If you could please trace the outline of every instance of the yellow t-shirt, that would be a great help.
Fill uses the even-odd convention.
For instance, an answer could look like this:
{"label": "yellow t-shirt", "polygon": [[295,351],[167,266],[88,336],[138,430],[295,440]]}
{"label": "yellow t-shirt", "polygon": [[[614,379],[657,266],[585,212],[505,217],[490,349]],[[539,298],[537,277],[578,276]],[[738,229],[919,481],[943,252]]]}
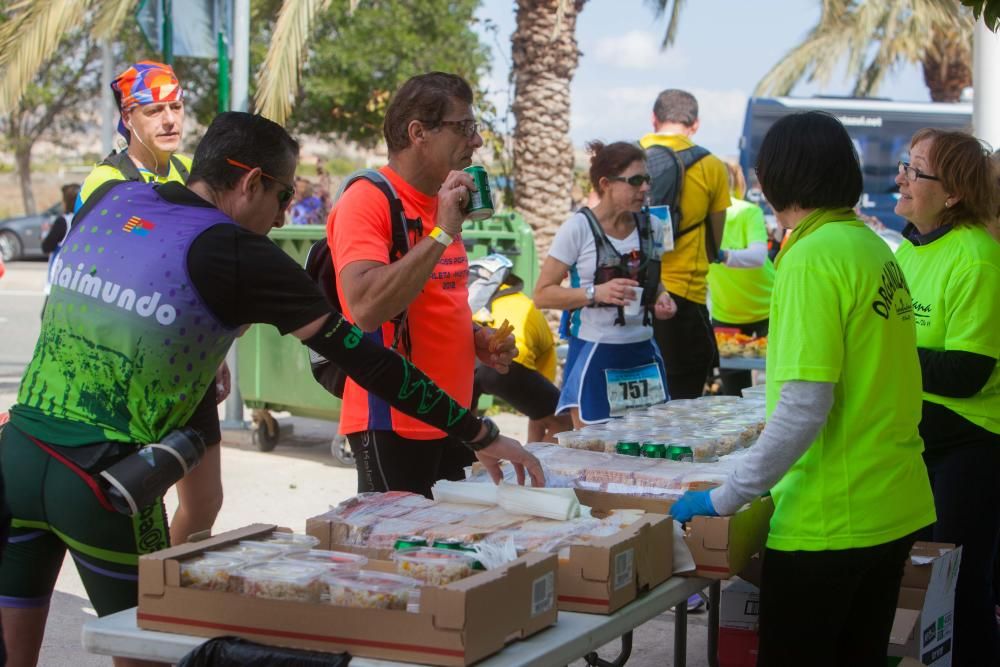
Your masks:
{"label": "yellow t-shirt", "polygon": [[834,383],[834,401],[829,416],[813,443],[771,490],[775,505],[766,546],[781,551],[819,551],[869,547],[894,540],[935,522],[935,509],[918,428],[921,412],[921,379],[911,298],[901,271],[887,245],[859,220],[827,222],[792,246],[777,267],[771,307],[767,364],[767,409],[770,416],[787,381]]}
{"label": "yellow t-shirt", "polygon": [[[113,180],[121,180],[125,178],[121,171],[110,165],[98,164],[88,175],[81,187],[76,201],[75,210],[79,208],[96,189],[106,182]],[[187,181],[178,170],[171,159],[167,176],[161,176],[137,166],[139,172],[146,183],[155,182],[159,183],[174,182],[183,184]],[[184,166],[190,173],[192,161],[190,157],[178,154],[174,155]]]}
{"label": "yellow t-shirt", "polygon": [[[723,162],[713,155],[707,155],[686,170],[680,200],[682,218],[677,229],[678,233],[696,224],[701,227],[678,238],[674,251],[663,254],[661,265],[661,280],[669,292],[700,304],[707,303],[707,276],[709,264],[705,249],[705,227],[702,223],[712,213],[724,212],[731,204],[728,181],[728,172]],[[689,138],[681,135],[663,135],[654,133],[645,135],[639,142],[643,148],[658,145],[670,148],[676,152],[695,146]]]}
{"label": "yellow t-shirt", "polygon": [[[770,259],[766,259],[762,266],[754,268],[732,268],[719,263],[712,264],[709,269],[708,280],[711,296],[711,314],[714,319],[724,323],[745,324],[768,320],[771,295],[774,279],[774,266]],[[720,247],[725,250],[738,250],[747,248],[751,243],[767,243],[767,233],[762,209],[755,204],[739,199],[733,199],[732,205],[727,211],[725,228]]]}
{"label": "yellow t-shirt", "polygon": [[[531,370],[536,370],[550,381],[554,381],[557,363],[555,341],[545,317],[534,305],[533,301],[521,292],[517,292],[494,299],[491,306],[492,321],[479,323],[495,327],[499,326],[505,319],[514,327],[514,334],[518,351],[515,361]],[[505,285],[500,289],[505,289],[509,286]]]}
{"label": "yellow t-shirt", "polygon": [[[961,224],[928,245],[916,246],[906,239],[897,250],[897,257],[913,296],[914,313],[917,326],[917,346],[934,351],[963,351],[1000,359],[1000,244],[981,226]],[[924,392],[924,400],[942,405],[975,424],[993,433],[1000,433],[1000,364],[998,364],[983,388],[973,396],[964,398],[950,397]]]}

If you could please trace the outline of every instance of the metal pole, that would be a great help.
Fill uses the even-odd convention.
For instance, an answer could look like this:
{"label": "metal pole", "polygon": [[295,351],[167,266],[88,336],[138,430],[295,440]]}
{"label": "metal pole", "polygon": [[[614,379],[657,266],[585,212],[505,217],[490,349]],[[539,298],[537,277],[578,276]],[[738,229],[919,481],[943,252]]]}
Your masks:
{"label": "metal pole", "polygon": [[994,150],[1000,149],[1000,34],[995,34],[988,29],[981,17],[976,23],[974,35],[973,79],[974,85],[973,116],[974,135],[988,142]]}
{"label": "metal pole", "polygon": [[218,112],[222,113],[230,110],[230,83],[229,60],[226,35],[224,31],[220,30],[217,35],[217,40],[218,56],[217,60],[218,68]]}
{"label": "metal pole", "polygon": [[234,5],[233,32],[232,105],[232,111],[247,111],[249,107],[249,40],[250,6],[249,0],[235,0]]}
{"label": "metal pole", "polygon": [[[248,103],[249,57],[249,29],[250,11],[249,0],[234,0],[233,25],[232,94],[230,109],[236,111],[247,111],[249,107]],[[235,342],[226,357],[230,368],[232,387],[231,392],[225,403],[225,417],[221,425],[225,428],[247,428],[243,418],[244,408],[239,386],[237,348]]]}
{"label": "metal pole", "polygon": [[116,122],[116,112],[113,95],[110,87],[113,77],[113,53],[111,43],[108,39],[101,42],[101,58],[102,62],[101,79],[101,145],[102,155],[109,155],[113,147]]}
{"label": "metal pole", "polygon": [[164,64],[173,65],[173,37],[172,14],[172,4],[171,0],[162,0],[161,6],[163,11],[162,24],[162,47]]}

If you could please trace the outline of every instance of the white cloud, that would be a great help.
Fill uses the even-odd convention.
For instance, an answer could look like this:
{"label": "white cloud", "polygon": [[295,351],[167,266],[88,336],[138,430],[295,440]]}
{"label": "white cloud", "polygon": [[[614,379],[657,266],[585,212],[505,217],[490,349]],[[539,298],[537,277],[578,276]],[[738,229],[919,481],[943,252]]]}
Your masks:
{"label": "white cloud", "polygon": [[[656,96],[664,87],[658,84],[649,85],[587,88],[573,88],[571,132],[574,145],[582,145],[590,139],[615,140],[634,140],[651,131],[651,113]],[[690,88],[690,92],[699,100],[700,129],[694,140],[722,156],[735,156],[739,149],[739,141],[748,98],[745,92],[735,89]]]}
{"label": "white cloud", "polygon": [[665,52],[660,51],[660,38],[649,32],[638,30],[633,30],[623,34],[601,38],[594,46],[593,55],[597,63],[625,69],[648,71],[678,70],[688,65],[686,57],[675,48]]}

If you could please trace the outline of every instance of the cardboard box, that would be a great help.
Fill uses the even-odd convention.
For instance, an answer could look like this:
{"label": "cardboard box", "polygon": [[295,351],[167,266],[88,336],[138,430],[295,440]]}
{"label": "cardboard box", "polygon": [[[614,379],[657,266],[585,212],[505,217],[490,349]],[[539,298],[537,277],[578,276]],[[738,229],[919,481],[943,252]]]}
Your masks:
{"label": "cardboard box", "polygon": [[[773,503],[770,496],[756,499],[736,514],[729,517],[695,517],[689,522],[685,542],[691,552],[698,569],[680,574],[716,579],[727,579],[738,573],[749,563],[751,558],[763,549],[768,534],[770,517],[773,512]],[[603,506],[614,505],[618,508],[635,508],[654,513],[668,514],[674,500],[647,498],[577,489],[576,493],[581,503],[592,507],[596,503]]]}
{"label": "cardboard box", "polygon": [[739,578],[734,578],[731,583],[722,590],[720,602],[720,624],[718,650],[718,667],[756,667],[759,641],[758,635],[760,592],[756,586]]}
{"label": "cardboard box", "polygon": [[556,622],[557,560],[555,555],[529,554],[505,566],[443,586],[422,586],[419,613],[394,610],[353,608],[256,598],[232,593],[181,588],[179,560],[207,550],[264,534],[274,529],[274,525],[256,524],[195,543],[184,544],[139,558],[139,594],[137,618],[140,628],[209,637],[235,635],[268,644],[338,652],[349,651],[352,655],[446,666],[467,666],[502,649],[506,643],[535,634]]}
{"label": "cardboard box", "polygon": [[918,542],[914,546],[905,568],[889,643],[889,655],[916,658],[928,667],[950,667],[952,659],[954,596],[962,549],[951,544]]}
{"label": "cardboard box", "polygon": [[[613,613],[642,593],[669,579],[673,571],[673,535],[672,518],[657,514],[649,514],[635,523],[610,536],[597,539],[586,545],[571,546],[559,556],[558,610],[603,614]],[[371,558],[388,559],[391,550],[342,545],[338,540],[347,533],[347,528],[326,516],[322,515],[306,520],[306,532],[320,540],[318,548],[339,550],[362,554]],[[607,511],[621,508],[614,495],[602,493],[588,497],[588,504],[596,517]]]}

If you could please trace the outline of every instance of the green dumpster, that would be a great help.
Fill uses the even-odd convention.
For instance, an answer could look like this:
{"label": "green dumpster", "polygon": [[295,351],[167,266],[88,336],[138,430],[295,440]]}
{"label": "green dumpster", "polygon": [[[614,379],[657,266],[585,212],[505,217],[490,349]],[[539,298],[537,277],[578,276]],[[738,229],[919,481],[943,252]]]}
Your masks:
{"label": "green dumpster", "polygon": [[[237,341],[238,373],[239,390],[246,405],[254,410],[271,411],[286,411],[297,416],[335,421],[339,419],[341,401],[331,395],[314,380],[310,369],[309,350],[296,338],[290,335],[282,336],[274,326],[256,323]],[[309,249],[314,242],[325,237],[325,227],[321,225],[299,225],[272,230],[269,237],[302,266]],[[257,448],[265,451],[273,448],[277,443],[279,432],[275,429],[264,429],[265,424],[258,424],[254,443]],[[273,423],[268,414],[263,420]]]}
{"label": "green dumpster", "polygon": [[524,293],[530,296],[533,292],[539,272],[539,263],[532,229],[524,220],[520,214],[513,212],[503,212],[481,221],[469,221],[463,227],[462,238],[470,259],[476,259],[490,253],[504,254],[513,264],[513,272],[524,281]]}
{"label": "green dumpster", "polygon": [[[330,394],[315,381],[310,370],[309,350],[294,336],[281,336],[274,326],[256,323],[237,342],[239,388],[245,405],[259,412],[260,421],[269,423],[267,429],[262,422],[255,431],[254,445],[260,450],[270,450],[277,444],[279,433],[267,411],[286,411],[297,416],[335,421],[339,419],[341,402]],[[517,213],[504,213],[482,221],[469,222],[463,227],[462,237],[469,255],[473,259],[492,252],[504,254],[513,262],[515,273],[525,281],[525,293],[532,294],[539,270],[532,230]],[[312,243],[325,237],[325,225],[297,225],[273,230],[268,237],[302,266]]]}

